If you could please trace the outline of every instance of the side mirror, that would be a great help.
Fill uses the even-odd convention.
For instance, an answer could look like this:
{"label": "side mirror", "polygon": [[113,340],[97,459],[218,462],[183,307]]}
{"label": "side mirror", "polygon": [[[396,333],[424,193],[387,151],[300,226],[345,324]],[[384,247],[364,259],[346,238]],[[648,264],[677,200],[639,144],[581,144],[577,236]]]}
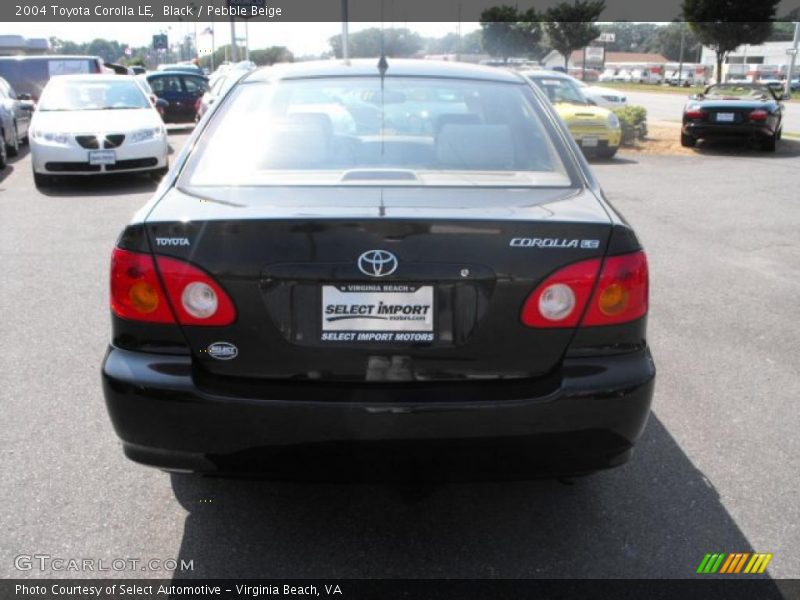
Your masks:
{"label": "side mirror", "polygon": [[155,101],[155,107],[158,109],[165,109],[169,106],[169,102],[162,98],[157,98]]}
{"label": "side mirror", "polygon": [[587,104],[591,105],[592,106],[597,106],[597,102],[594,100],[590,98],[587,98]]}

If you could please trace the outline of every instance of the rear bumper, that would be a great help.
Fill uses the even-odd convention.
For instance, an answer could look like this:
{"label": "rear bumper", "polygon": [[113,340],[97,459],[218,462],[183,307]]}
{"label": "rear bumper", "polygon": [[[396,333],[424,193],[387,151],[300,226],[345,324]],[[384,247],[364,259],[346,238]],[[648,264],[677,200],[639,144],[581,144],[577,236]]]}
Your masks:
{"label": "rear bumper", "polygon": [[706,123],[684,123],[681,131],[686,135],[696,138],[730,138],[732,137],[754,139],[771,138],[774,134],[774,130],[766,124],[762,125],[748,124],[724,125],[718,125]]}
{"label": "rear bumper", "polygon": [[405,401],[398,400],[396,387],[391,402],[382,401],[380,387],[373,388],[373,400],[346,401],[314,400],[313,388],[305,400],[277,398],[264,383],[262,399],[229,396],[198,387],[193,379],[191,358],[140,353],[110,348],[102,367],[104,393],[111,419],[127,456],[138,462],[170,470],[210,472],[256,472],[295,478],[339,478],[351,470],[380,476],[409,467],[414,473],[430,467],[440,475],[495,477],[592,471],[625,463],[647,420],[654,388],[655,368],[649,351],[607,357],[566,359],[558,388],[542,397],[461,401],[445,386],[433,395],[410,387]]}

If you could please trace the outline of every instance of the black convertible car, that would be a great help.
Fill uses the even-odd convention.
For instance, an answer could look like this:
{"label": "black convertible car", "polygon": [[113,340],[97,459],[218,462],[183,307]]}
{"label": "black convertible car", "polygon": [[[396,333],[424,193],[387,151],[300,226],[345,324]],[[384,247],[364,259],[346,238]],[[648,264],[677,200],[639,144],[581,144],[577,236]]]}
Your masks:
{"label": "black convertible car", "polygon": [[708,86],[704,92],[691,97],[684,109],[682,122],[681,143],[683,147],[693,147],[700,138],[725,138],[738,137],[757,142],[763,150],[774,152],[782,132],[782,107],[779,97],[773,89],[766,85],[742,83],[726,83]]}
{"label": "black convertible car", "polygon": [[465,471],[489,477],[586,472],[625,463],[648,418],[656,374],[645,336],[648,305],[648,263],[635,233],[604,196],[581,153],[545,96],[519,74],[490,68],[425,61],[301,63],[253,72],[210,109],[156,194],[121,234],[111,260],[112,341],[103,364],[102,377],[108,410],[128,458],[165,469],[207,472],[256,472],[278,477],[340,477],[344,468],[381,476],[430,468],[445,477]]}

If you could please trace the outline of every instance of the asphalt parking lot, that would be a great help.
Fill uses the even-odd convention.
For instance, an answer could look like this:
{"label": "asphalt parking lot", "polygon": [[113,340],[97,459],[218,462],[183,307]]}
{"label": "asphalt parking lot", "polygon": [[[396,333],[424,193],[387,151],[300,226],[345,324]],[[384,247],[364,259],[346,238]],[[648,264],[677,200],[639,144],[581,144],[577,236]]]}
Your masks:
{"label": "asphalt parking lot", "polygon": [[[725,146],[700,150],[696,156],[625,155],[594,166],[607,194],[635,227],[650,254],[652,293],[649,337],[659,371],[654,412],[633,461],[622,468],[569,483],[550,481],[424,485],[306,484],[204,479],[167,474],[126,461],[105,412],[100,386],[99,367],[108,339],[107,275],[109,255],[119,230],[156,188],[147,177],[122,177],[64,184],[42,193],[35,189],[26,151],[0,174],[0,339],[0,405],[3,409],[0,448],[3,482],[0,488],[0,576],[94,575],[15,570],[16,555],[37,553],[70,558],[175,558],[193,561],[192,577],[691,577],[705,552],[773,552],[769,573],[776,578],[800,578],[800,409],[800,323],[797,302],[800,292],[800,150],[794,147],[772,156]],[[160,577],[172,575],[159,570],[106,575]],[[187,137],[179,133],[170,137],[176,149]]]}

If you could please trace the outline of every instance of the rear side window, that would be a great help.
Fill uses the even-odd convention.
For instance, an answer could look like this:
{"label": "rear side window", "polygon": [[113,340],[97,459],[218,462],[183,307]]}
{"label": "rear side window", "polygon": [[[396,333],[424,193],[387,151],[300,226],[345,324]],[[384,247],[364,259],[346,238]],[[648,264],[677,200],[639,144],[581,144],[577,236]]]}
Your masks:
{"label": "rear side window", "polygon": [[184,77],[183,79],[186,91],[191,93],[204,92],[208,89],[208,87],[205,81],[199,78],[193,77]]}
{"label": "rear side window", "polygon": [[156,77],[149,81],[152,91],[157,94],[168,92],[181,92],[182,90],[181,84],[179,76],[166,76],[162,77]]}
{"label": "rear side window", "polygon": [[388,181],[394,185],[440,185],[565,186],[572,185],[531,90],[522,84],[447,79],[387,77],[382,84],[378,77],[295,80],[273,83],[252,83],[238,86],[204,133],[184,175],[190,186],[310,184],[315,185],[363,184]]}

